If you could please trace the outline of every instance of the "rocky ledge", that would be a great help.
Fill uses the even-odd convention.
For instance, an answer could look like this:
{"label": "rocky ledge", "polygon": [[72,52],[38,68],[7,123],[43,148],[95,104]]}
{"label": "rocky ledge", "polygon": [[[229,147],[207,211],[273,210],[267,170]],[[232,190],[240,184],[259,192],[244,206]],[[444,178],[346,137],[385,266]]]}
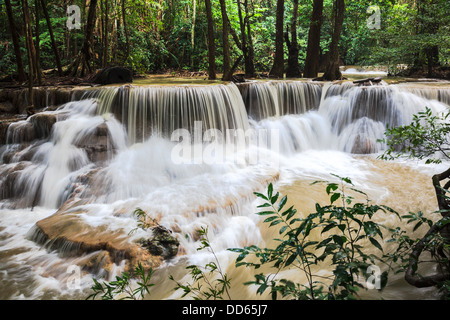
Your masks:
{"label": "rocky ledge", "polygon": [[105,225],[92,226],[83,221],[83,214],[87,212],[81,208],[80,203],[74,203],[69,206],[63,206],[54,214],[37,222],[27,235],[29,239],[41,245],[48,250],[57,252],[61,257],[78,257],[77,262],[84,271],[92,273],[109,273],[114,265],[125,264],[125,271],[130,271],[140,262],[145,269],[156,268],[166,259],[170,259],[178,254],[179,242],[170,230],[158,225],[150,228],[149,238],[141,238],[135,242],[131,241],[128,232],[122,229],[112,230]]}

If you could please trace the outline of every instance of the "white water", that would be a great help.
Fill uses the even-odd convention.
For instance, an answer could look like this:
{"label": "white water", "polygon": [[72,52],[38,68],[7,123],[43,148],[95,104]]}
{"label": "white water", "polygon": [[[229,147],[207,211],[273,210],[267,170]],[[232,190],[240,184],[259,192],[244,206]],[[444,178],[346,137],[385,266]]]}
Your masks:
{"label": "white water", "polygon": [[[0,212],[0,285],[3,299],[83,298],[88,294],[92,275],[82,271],[79,286],[74,289],[67,286],[72,278],[70,267],[84,261],[82,257],[64,257],[56,252],[50,252],[33,241],[30,232],[38,221],[51,215],[70,197],[83,202],[71,205],[71,211],[82,211],[79,215],[86,224],[112,233],[122,231],[126,234],[137,226],[132,213],[135,208],[141,208],[162,225],[175,231],[182,248],[180,255],[164,264],[154,278],[159,284],[150,298],[178,298],[181,294],[170,291],[173,285],[166,277],[170,272],[180,279],[188,280],[183,266],[190,264],[204,265],[213,259],[209,253],[197,250],[196,230],[202,226],[209,226],[209,237],[221,263],[238,283],[234,293],[235,299],[255,297],[252,289],[239,285],[251,279],[251,275],[234,266],[235,255],[225,249],[253,244],[262,245],[273,238],[255,213],[257,203],[253,195],[254,191],[264,192],[268,182],[273,180],[277,189],[286,192],[300,211],[312,210],[315,201],[326,201],[323,190],[308,185],[313,181],[333,179],[331,173],[349,177],[374,200],[400,209],[431,212],[435,207],[432,189],[424,186],[433,172],[440,172],[446,165],[426,167],[415,162],[387,163],[374,159],[383,146],[375,141],[382,138],[386,123],[407,124],[414,113],[429,105],[436,113],[447,109],[446,104],[391,87],[360,88],[349,85],[314,86],[314,99],[321,96],[316,105],[309,105],[305,88],[312,89],[302,83],[286,84],[265,82],[253,88],[255,97],[264,101],[252,101],[256,106],[271,100],[275,105],[262,108],[270,111],[259,121],[247,116],[246,108],[252,111],[252,105],[246,105],[236,94],[239,90],[235,85],[182,88],[132,88],[130,100],[138,101],[126,105],[146,107],[133,109],[136,116],[123,127],[112,112],[112,102],[119,89],[115,88],[100,93],[101,115],[97,115],[98,108],[95,99],[72,102],[55,112],[59,118],[48,140],[28,142],[27,147],[36,150],[31,160],[23,161],[25,167],[18,172],[14,187]],[[264,144],[252,143],[225,155],[221,161],[205,163],[175,164],[171,152],[176,143],[158,134],[151,135],[140,144],[132,130],[140,118],[136,113],[161,108],[147,99],[159,95],[166,107],[177,97],[182,114],[201,108],[210,120],[204,121],[206,127],[253,129],[277,132],[280,144],[266,149]],[[102,124],[106,124],[112,145],[106,162],[93,163],[79,145],[81,140]],[[296,109],[284,107],[280,94],[287,87],[297,89],[294,96],[288,95]],[[3,177],[21,158],[16,155],[0,167]],[[91,186],[79,185],[79,193],[73,193],[79,177],[91,174]],[[386,294],[391,298],[409,297],[401,285]],[[350,154],[360,144],[374,154],[362,157]],[[11,143],[4,148],[2,158],[17,147],[19,140],[11,139]],[[130,236],[130,241],[146,235],[143,230]],[[420,298],[428,291],[416,290],[411,297]],[[110,276],[120,273],[124,265],[116,265]],[[260,156],[256,163],[250,163],[249,158],[257,152]],[[174,111],[174,119],[184,118]],[[175,119],[169,128],[177,128]],[[15,126],[27,126],[26,120]],[[190,128],[192,119],[186,115]],[[386,223],[394,223],[388,216]]]}

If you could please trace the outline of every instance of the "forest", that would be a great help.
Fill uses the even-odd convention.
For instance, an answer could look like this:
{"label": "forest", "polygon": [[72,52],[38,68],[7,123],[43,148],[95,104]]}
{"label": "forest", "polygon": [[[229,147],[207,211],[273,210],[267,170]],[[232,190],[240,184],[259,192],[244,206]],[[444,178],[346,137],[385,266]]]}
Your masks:
{"label": "forest", "polygon": [[450,78],[450,3],[446,0],[405,0],[401,1],[381,0],[370,1],[318,0],[311,1],[297,0],[107,0],[0,0],[0,75],[2,82],[32,83],[37,86],[54,77],[84,77],[100,69],[111,66],[122,66],[131,69],[135,75],[152,74],[199,75],[213,79],[231,80],[233,74],[241,74],[248,78],[315,78],[319,76],[325,80],[342,79],[338,66],[381,66],[393,76]]}

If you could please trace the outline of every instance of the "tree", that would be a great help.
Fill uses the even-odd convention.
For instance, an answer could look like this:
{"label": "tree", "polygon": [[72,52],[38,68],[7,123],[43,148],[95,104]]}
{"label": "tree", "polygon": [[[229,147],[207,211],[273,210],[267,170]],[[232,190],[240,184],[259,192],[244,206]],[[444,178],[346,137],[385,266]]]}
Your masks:
{"label": "tree", "polygon": [[[436,194],[438,207],[442,218],[436,223],[426,220],[421,221],[429,224],[429,231],[418,241],[413,242],[411,255],[406,268],[405,278],[408,283],[419,288],[439,285],[443,282],[450,281],[450,266],[448,249],[450,245],[450,199],[447,195],[450,187],[450,181],[441,186],[441,181],[450,178],[450,168],[441,173],[433,175],[432,182]],[[411,124],[387,129],[385,134],[387,138],[383,140],[389,147],[380,158],[388,160],[403,156],[421,159],[427,159],[426,163],[440,163],[442,157],[450,160],[450,143],[449,138],[450,126],[446,121],[450,116],[450,111],[438,117],[432,113],[431,109],[428,108],[414,116]],[[417,274],[419,259],[424,251],[431,251],[435,260],[440,264],[440,270],[433,275],[421,276]]]}
{"label": "tree", "polygon": [[45,1],[46,0],[41,0],[41,4],[42,8],[46,21],[48,30],[50,35],[52,47],[54,52],[57,67],[58,73],[61,77],[62,73],[62,66],[60,57],[58,49],[56,43],[53,31],[53,28],[50,19]]}
{"label": "tree", "polygon": [[22,0],[22,7],[24,23],[26,30],[26,43],[28,58],[29,67],[28,84],[28,101],[29,109],[32,110],[34,109],[33,90],[34,75],[40,71],[37,71],[36,54],[34,45],[33,41],[33,37],[30,17],[29,15],[28,0]]}
{"label": "tree", "polygon": [[[97,4],[97,0],[91,0],[89,7],[88,19],[86,24],[83,45],[72,67],[72,75],[81,74],[79,75],[84,76],[86,72],[91,73],[92,71],[91,65],[92,53],[92,41],[93,33],[95,25],[95,16]],[[79,67],[81,63],[81,70],[79,73]]]}
{"label": "tree", "polygon": [[341,79],[342,75],[339,69],[339,42],[341,34],[344,19],[345,7],[345,0],[335,0],[333,6],[333,30],[332,37],[330,45],[328,63],[324,74],[322,79],[331,81]]}
{"label": "tree", "polygon": [[10,1],[11,0],[5,0],[6,9],[8,18],[11,35],[13,43],[15,56],[16,60],[18,76],[19,81],[24,81],[26,80],[26,76],[24,71],[23,62],[20,50],[20,44],[19,42],[17,30],[15,24],[12,8]]}
{"label": "tree", "polygon": [[303,76],[307,78],[313,78],[317,77],[319,70],[320,46],[321,28],[322,22],[323,0],[314,0],[312,13],[310,23],[310,27],[308,36],[308,40],[306,58]]}
{"label": "tree", "polygon": [[42,85],[42,79],[40,63],[40,40],[39,19],[39,0],[35,0],[35,32],[36,44],[35,48],[36,56],[35,60],[36,66],[36,72],[39,86],[40,85]]}
{"label": "tree", "polygon": [[232,76],[231,65],[230,48],[229,43],[229,39],[228,35],[229,35],[228,19],[225,0],[219,0],[221,9],[222,21],[222,37],[223,59],[223,76],[222,81],[230,81]]}
{"label": "tree", "polygon": [[277,0],[276,19],[276,25],[275,54],[272,68],[269,74],[272,77],[283,78],[284,74],[284,46],[283,37],[284,15],[284,0]]}
{"label": "tree", "polygon": [[292,15],[290,33],[291,31],[291,41],[289,39],[288,29],[285,34],[285,39],[288,49],[288,64],[286,72],[286,77],[291,78],[297,78],[301,77],[301,74],[299,62],[299,46],[297,36],[297,31],[298,9],[298,0],[293,0],[293,11]]}
{"label": "tree", "polygon": [[239,19],[241,35],[241,49],[243,53],[245,70],[245,75],[248,77],[255,77],[254,54],[251,32],[250,17],[248,7],[248,0],[244,0],[243,6],[244,4],[245,17],[243,17],[242,10],[242,3],[238,0],[237,3]]}
{"label": "tree", "polygon": [[209,0],[205,0],[206,13],[207,19],[207,43],[208,59],[209,63],[208,66],[208,70],[209,80],[216,80],[216,71],[215,54],[214,31],[214,23],[212,14],[211,1]]}

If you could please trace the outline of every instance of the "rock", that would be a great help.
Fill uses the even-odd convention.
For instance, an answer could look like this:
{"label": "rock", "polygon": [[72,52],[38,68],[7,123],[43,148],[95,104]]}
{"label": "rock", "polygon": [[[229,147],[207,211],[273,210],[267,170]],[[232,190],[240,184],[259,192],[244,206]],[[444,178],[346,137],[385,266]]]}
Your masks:
{"label": "rock", "polygon": [[355,142],[352,148],[351,153],[354,154],[370,154],[376,152],[377,150],[376,146],[373,141],[367,138],[361,137],[361,135],[358,135],[355,140]]}
{"label": "rock", "polygon": [[152,255],[161,256],[166,259],[172,258],[177,255],[180,243],[172,234],[170,230],[159,225],[151,228],[152,233],[152,237],[149,239],[140,239],[138,242],[152,254]]}
{"label": "rock", "polygon": [[112,140],[106,123],[103,123],[95,128],[91,133],[81,138],[75,143],[77,147],[83,149],[86,153],[90,161],[96,163],[102,163],[108,160],[116,151],[113,146],[115,145]]}
{"label": "rock", "polygon": [[162,263],[164,257],[153,255],[139,244],[130,242],[128,235],[125,231],[121,230],[111,231],[106,225],[92,226],[86,223],[80,215],[87,212],[76,207],[81,203],[73,203],[70,205],[64,205],[54,214],[37,222],[28,234],[29,239],[43,246],[50,251],[56,250],[62,257],[81,257],[89,255],[89,258],[80,260],[83,268],[86,270],[95,270],[96,272],[101,269],[108,273],[111,269],[113,263],[117,265],[125,260],[125,268],[127,271],[131,270],[140,262],[145,269],[156,268]]}
{"label": "rock", "polygon": [[110,67],[101,70],[95,75],[92,81],[94,83],[103,85],[112,84],[129,83],[133,81],[133,76],[131,70],[123,67]]}
{"label": "rock", "polygon": [[17,113],[17,111],[13,104],[9,101],[4,101],[6,102],[0,102],[0,113],[13,114]]}

